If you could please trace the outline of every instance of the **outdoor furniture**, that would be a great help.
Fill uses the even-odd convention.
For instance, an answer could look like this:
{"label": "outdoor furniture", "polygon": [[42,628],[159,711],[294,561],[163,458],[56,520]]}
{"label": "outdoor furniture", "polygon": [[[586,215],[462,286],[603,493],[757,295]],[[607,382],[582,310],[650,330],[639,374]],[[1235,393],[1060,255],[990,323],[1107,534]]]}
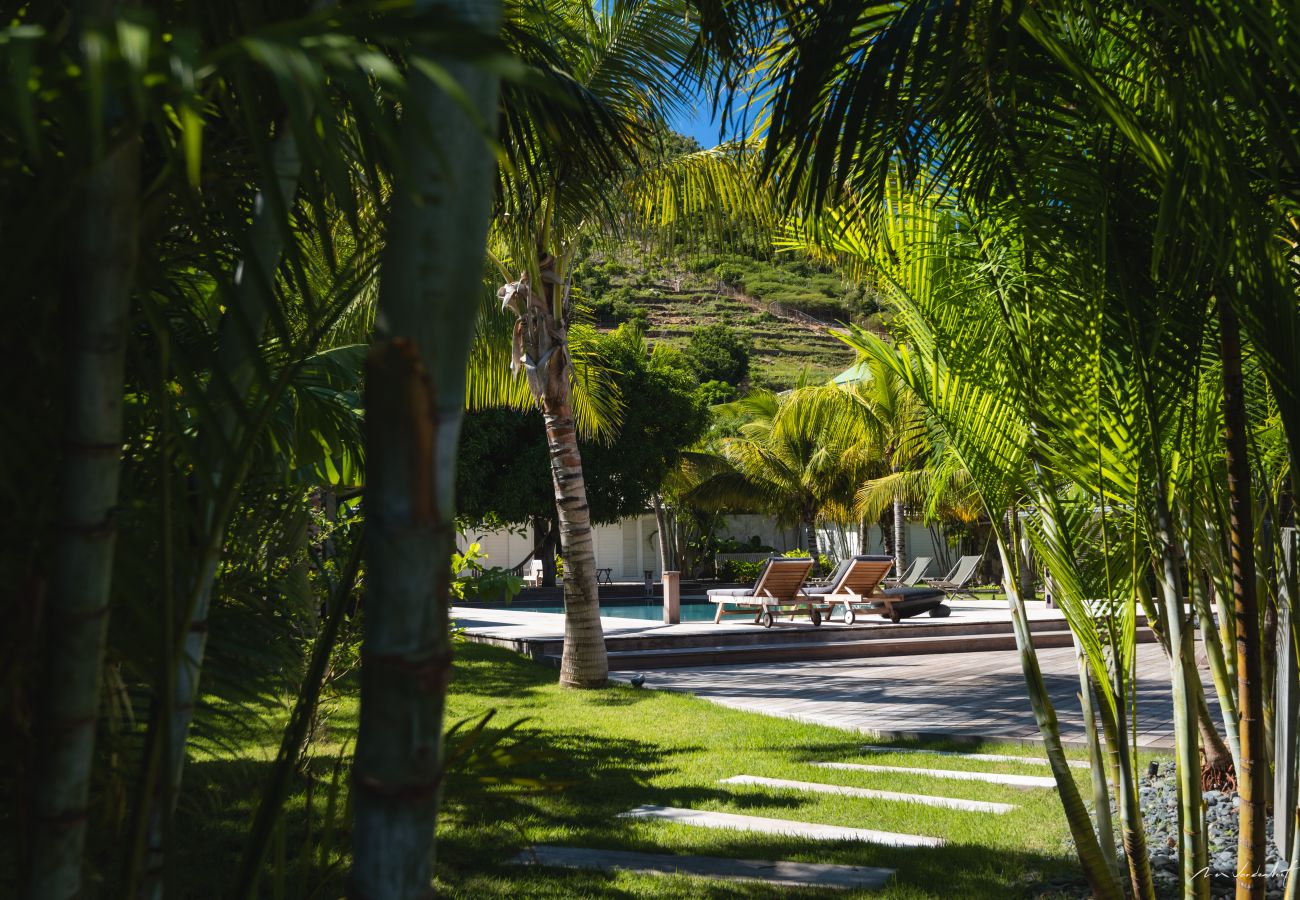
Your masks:
{"label": "outdoor furniture", "polygon": [[942,617],[948,613],[947,607],[940,606],[946,595],[937,589],[908,586],[880,589],[880,585],[892,566],[892,557],[880,555],[860,555],[843,560],[826,585],[804,588],[805,595],[820,597],[826,604],[828,618],[836,605],[843,606],[843,619],[846,625],[853,625],[859,612],[876,611],[893,622],[926,612],[935,617]]}
{"label": "outdoor furniture", "polygon": [[893,559],[887,556],[859,555],[843,559],[824,585],[805,587],[804,594],[822,599],[828,617],[833,613],[836,606],[842,606],[844,622],[851,625],[855,620],[858,609],[877,606],[878,602],[873,597],[892,566]]}
{"label": "outdoor furniture", "polygon": [[888,577],[884,580],[892,586],[911,587],[917,585],[924,577],[932,558],[928,557],[916,557],[900,577]]}
{"label": "outdoor furniture", "polygon": [[972,599],[977,599],[970,586],[981,558],[980,556],[962,556],[945,578],[927,581],[925,587],[942,591],[950,598],[959,595],[968,596]]}
{"label": "outdoor furniture", "polygon": [[542,584],[544,568],[542,560],[534,559],[530,561],[527,575],[524,580],[532,586],[536,587]]}
{"label": "outdoor furniture", "polygon": [[813,625],[820,625],[822,620],[821,609],[801,591],[813,563],[812,558],[769,558],[752,588],[713,589],[708,591],[708,599],[717,605],[714,622],[718,624],[725,615],[754,615],[754,622],[770,628],[778,614],[786,611],[793,613],[801,607],[806,608]]}
{"label": "outdoor furniture", "polygon": [[598,568],[596,569],[597,583],[611,585],[612,583],[612,567]]}

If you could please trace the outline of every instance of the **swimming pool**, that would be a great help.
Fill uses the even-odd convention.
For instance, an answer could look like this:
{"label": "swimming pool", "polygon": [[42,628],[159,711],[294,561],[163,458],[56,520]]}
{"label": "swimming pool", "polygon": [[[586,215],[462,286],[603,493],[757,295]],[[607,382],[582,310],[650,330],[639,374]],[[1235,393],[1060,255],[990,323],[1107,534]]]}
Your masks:
{"label": "swimming pool", "polygon": [[[663,604],[628,605],[615,604],[601,604],[600,609],[601,617],[618,617],[662,621],[663,615]],[[683,603],[680,608],[682,622],[711,621],[715,617],[716,607],[711,603]],[[563,613],[564,608],[561,604],[556,606],[516,607],[530,612]]]}

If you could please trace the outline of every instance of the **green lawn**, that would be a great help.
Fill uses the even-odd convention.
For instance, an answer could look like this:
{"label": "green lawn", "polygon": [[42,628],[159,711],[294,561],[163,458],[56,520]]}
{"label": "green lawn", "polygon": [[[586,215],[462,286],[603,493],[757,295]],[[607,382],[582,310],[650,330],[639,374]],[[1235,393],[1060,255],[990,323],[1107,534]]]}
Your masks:
{"label": "green lawn", "polygon": [[[719,897],[854,896],[848,892],[780,889],[692,879],[521,869],[506,862],[529,843],[883,866],[897,869],[896,880],[878,897],[1027,897],[1031,886],[1075,871],[1055,791],[811,768],[811,760],[924,764],[915,755],[860,754],[863,739],[846,732],[717,707],[693,697],[620,686],[590,693],[559,690],[555,671],[496,648],[461,644],[449,701],[449,722],[497,710],[493,724],[503,726],[523,717],[517,749],[542,755],[502,770],[514,777],[540,779],[553,789],[541,793],[479,783],[475,774],[457,770],[448,781],[438,849],[438,889],[453,897]],[[196,759],[189,769],[177,836],[183,850],[176,874],[184,896],[214,896],[212,885],[226,884],[240,853],[259,780],[274,753],[275,735],[269,732],[238,747]],[[283,844],[273,849],[272,870],[284,874],[266,880],[261,897],[339,897],[346,858],[334,853],[326,866],[304,862],[303,847],[320,843],[334,760],[351,739],[355,707],[347,697],[339,700],[314,746],[311,838],[307,836],[305,778],[286,806]],[[617,814],[641,803],[680,806],[937,836],[949,843],[942,849],[895,849],[856,843],[828,843],[617,819]],[[718,783],[737,773],[1016,803],[1018,811],[999,816],[864,799],[792,793]],[[933,758],[935,767],[1047,774],[1045,767]],[[948,748],[1030,755],[1030,749],[991,745]],[[335,819],[346,822],[346,799],[338,799]]]}

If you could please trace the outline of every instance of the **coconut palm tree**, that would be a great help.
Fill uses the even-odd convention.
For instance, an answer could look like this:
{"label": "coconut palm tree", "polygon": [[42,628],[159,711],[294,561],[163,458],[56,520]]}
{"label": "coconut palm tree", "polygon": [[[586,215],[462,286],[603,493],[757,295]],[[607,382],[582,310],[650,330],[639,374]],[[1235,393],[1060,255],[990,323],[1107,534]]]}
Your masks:
{"label": "coconut palm tree", "polygon": [[854,520],[854,492],[880,456],[858,440],[861,421],[853,418],[855,406],[837,385],[804,385],[782,396],[760,389],[718,409],[740,420],[739,435],[722,438],[718,445],[718,464],[681,496],[684,503],[719,509],[760,509],[773,515],[781,525],[799,525],[816,569],[819,565],[818,522],[826,518],[846,523]]}
{"label": "coconut palm tree", "polygon": [[624,231],[630,221],[660,233],[671,233],[676,222],[702,208],[719,209],[738,195],[745,183],[728,152],[703,152],[667,159],[657,158],[659,135],[669,112],[692,100],[690,86],[699,81],[708,56],[692,53],[698,39],[697,29],[681,4],[628,0],[594,7],[578,3],[550,5],[542,27],[569,80],[566,90],[595,110],[602,138],[599,151],[568,139],[565,121],[546,117],[543,110],[517,110],[506,96],[501,141],[517,166],[502,171],[493,252],[504,267],[510,260],[521,275],[501,288],[502,306],[517,315],[510,370],[523,373],[530,393],[543,412],[550,449],[565,573],[565,637],[560,680],[566,686],[591,687],[605,684],[608,670],[600,624],[592,533],[574,416],[571,335],[576,331],[570,274],[582,241]]}

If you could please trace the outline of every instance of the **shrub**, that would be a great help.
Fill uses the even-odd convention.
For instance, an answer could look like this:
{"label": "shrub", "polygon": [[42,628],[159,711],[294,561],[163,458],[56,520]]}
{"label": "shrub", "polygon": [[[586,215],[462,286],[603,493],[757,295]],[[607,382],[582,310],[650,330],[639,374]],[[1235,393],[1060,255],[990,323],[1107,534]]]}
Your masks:
{"label": "shrub", "polygon": [[741,265],[733,263],[723,263],[718,265],[714,269],[714,275],[721,282],[732,285],[740,285],[745,275],[745,270]]}
{"label": "shrub", "polygon": [[749,562],[734,560],[725,560],[719,568],[719,576],[722,581],[741,583],[751,583],[757,580],[759,574],[765,564],[763,561]]}
{"label": "shrub", "polygon": [[722,381],[735,386],[747,377],[750,363],[750,347],[741,335],[725,324],[718,323],[698,328],[691,335],[686,350],[687,364],[699,382]]}
{"label": "shrub", "polygon": [[695,396],[703,406],[715,406],[733,401],[737,396],[737,388],[723,381],[711,380],[702,383],[696,388]]}

